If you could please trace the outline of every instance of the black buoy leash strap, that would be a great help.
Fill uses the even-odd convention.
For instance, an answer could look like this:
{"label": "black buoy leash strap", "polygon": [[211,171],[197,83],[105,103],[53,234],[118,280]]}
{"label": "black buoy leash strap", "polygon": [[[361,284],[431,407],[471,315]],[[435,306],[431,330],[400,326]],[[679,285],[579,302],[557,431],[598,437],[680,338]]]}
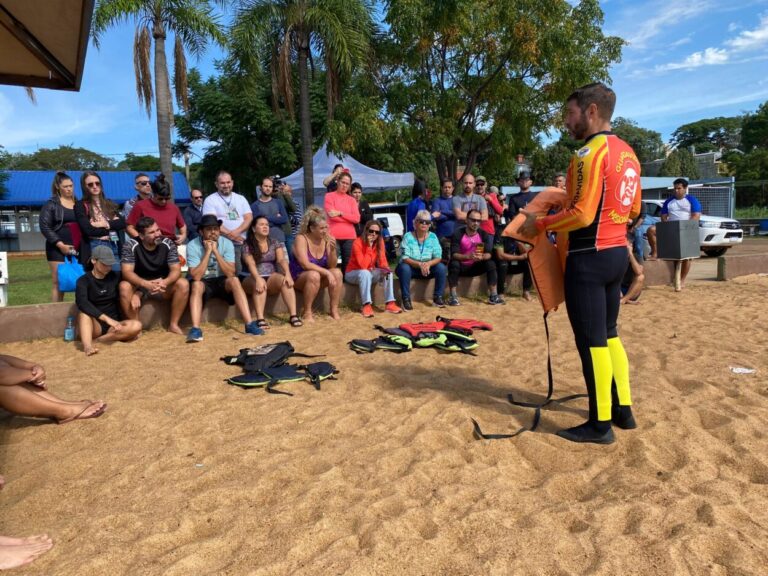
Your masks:
{"label": "black buoy leash strap", "polygon": [[533,431],[538,427],[541,417],[541,409],[552,402],[562,403],[579,398],[587,397],[587,394],[573,394],[557,399],[552,398],[554,391],[554,386],[551,356],[550,335],[547,321],[549,310],[543,314],[543,318],[545,329],[547,348],[547,368],[548,390],[545,400],[541,403],[531,402],[516,401],[510,392],[507,396],[508,402],[513,405],[528,408],[533,408],[535,411],[532,423],[530,427],[522,427],[513,433],[501,434],[486,434],[482,432],[478,423],[473,419],[473,436],[477,439],[484,439],[488,440],[512,438],[526,431]]}

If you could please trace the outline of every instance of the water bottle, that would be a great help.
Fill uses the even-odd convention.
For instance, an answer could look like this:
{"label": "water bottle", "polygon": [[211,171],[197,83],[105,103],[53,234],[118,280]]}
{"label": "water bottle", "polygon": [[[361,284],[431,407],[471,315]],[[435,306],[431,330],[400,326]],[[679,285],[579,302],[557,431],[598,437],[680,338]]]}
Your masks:
{"label": "water bottle", "polygon": [[64,340],[67,342],[72,342],[75,338],[75,334],[74,317],[70,316],[67,319],[66,325],[64,333]]}

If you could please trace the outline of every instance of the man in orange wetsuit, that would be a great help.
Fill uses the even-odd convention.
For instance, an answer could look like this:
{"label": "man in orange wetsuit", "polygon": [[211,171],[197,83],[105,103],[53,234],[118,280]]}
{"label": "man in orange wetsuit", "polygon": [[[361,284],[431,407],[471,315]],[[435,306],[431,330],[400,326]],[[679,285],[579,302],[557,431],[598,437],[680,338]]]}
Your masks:
{"label": "man in orange wetsuit", "polygon": [[621,281],[627,266],[626,229],[628,220],[639,215],[641,201],[640,164],[632,148],[611,132],[610,122],[615,105],[615,93],[603,84],[597,83],[578,88],[567,100],[565,124],[573,138],[584,141],[584,145],[572,156],[566,179],[569,203],[564,210],[538,219],[530,213],[520,232],[530,238],[543,231],[568,232],[569,241],[564,280],[566,306],[580,357],[589,397],[589,420],[579,426],[559,431],[558,435],[571,441],[607,444],[614,441],[612,422],[624,430],[637,427],[631,409],[628,359],[617,333]]}

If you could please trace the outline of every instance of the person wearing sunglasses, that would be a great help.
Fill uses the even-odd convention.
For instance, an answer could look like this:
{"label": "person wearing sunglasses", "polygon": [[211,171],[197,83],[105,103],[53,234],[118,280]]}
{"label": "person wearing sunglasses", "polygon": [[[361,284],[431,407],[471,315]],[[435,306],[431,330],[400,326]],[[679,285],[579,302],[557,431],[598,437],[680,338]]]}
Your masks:
{"label": "person wearing sunglasses", "polygon": [[163,173],[159,173],[151,184],[152,194],[150,198],[137,202],[126,221],[127,225],[126,232],[132,238],[137,239],[139,234],[135,226],[141,218],[148,217],[153,218],[160,228],[163,237],[170,239],[178,246],[183,244],[186,240],[187,234],[187,226],[179,208],[172,200],[170,186]]}
{"label": "person wearing sunglasses", "polygon": [[134,187],[137,193],[137,195],[125,202],[122,212],[123,217],[127,220],[133,208],[139,201],[148,199],[152,196],[151,182],[150,177],[144,173],[138,173],[135,177]]}
{"label": "person wearing sunglasses", "polygon": [[197,230],[203,215],[202,209],[204,196],[201,190],[197,189],[191,189],[190,196],[191,204],[182,211],[182,216],[186,224],[187,230],[187,241],[189,242],[198,237],[199,234]]}
{"label": "person wearing sunglasses", "polygon": [[75,216],[82,234],[79,258],[81,264],[88,269],[92,268],[91,255],[92,249],[99,245],[107,246],[113,251],[116,261],[113,267],[113,271],[120,271],[120,255],[122,250],[123,236],[126,224],[118,206],[106,197],[100,176],[94,171],[89,170],[82,172],[80,180],[83,199],[75,204]]}
{"label": "person wearing sunglasses", "polygon": [[398,314],[402,311],[395,301],[393,286],[393,279],[386,256],[386,250],[382,235],[383,225],[377,220],[372,220],[366,223],[361,234],[352,244],[352,251],[346,274],[346,282],[359,286],[360,296],[362,304],[361,314],[367,318],[375,316],[372,304],[372,285],[379,282],[384,286],[385,310],[391,313]]}
{"label": "person wearing sunglasses", "polygon": [[430,213],[426,210],[419,210],[414,220],[414,231],[405,234],[402,244],[402,255],[396,271],[400,284],[403,308],[408,311],[413,309],[411,297],[410,286],[412,279],[435,279],[433,297],[433,304],[441,308],[445,306],[443,297],[447,276],[447,269],[442,260],[442,247],[436,234],[429,230],[432,222]]}
{"label": "person wearing sunglasses", "polygon": [[480,225],[483,220],[481,212],[471,208],[467,213],[465,226],[458,227],[455,231],[451,243],[451,259],[448,271],[448,281],[450,293],[448,301],[448,306],[456,306],[460,305],[457,293],[458,282],[460,276],[467,276],[472,277],[485,274],[489,293],[488,304],[495,305],[505,303],[497,291],[497,271],[495,263],[492,258],[493,242],[493,236],[481,229]]}

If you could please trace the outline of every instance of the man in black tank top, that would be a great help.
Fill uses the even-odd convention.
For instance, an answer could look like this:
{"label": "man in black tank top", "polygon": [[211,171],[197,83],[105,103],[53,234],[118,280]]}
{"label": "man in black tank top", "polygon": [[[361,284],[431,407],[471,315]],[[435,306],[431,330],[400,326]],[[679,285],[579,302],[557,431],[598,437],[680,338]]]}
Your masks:
{"label": "man in black tank top", "polygon": [[187,280],[181,277],[181,266],[175,244],[169,238],[163,238],[159,227],[152,217],[143,217],[136,223],[136,229],[139,234],[138,239],[130,239],[124,244],[121,261],[122,279],[120,286],[120,299],[121,307],[126,318],[138,320],[142,300],[148,297],[156,297],[171,301],[171,311],[168,331],[183,335],[179,322],[188,302],[189,284]]}

